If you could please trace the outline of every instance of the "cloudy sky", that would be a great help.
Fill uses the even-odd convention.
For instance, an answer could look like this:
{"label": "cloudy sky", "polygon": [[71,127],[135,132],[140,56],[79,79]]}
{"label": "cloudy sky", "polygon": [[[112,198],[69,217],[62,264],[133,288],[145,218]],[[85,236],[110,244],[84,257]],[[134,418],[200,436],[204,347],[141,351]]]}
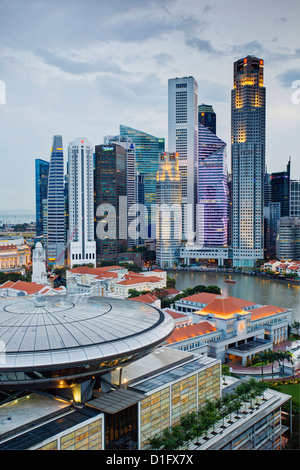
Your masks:
{"label": "cloudy sky", "polygon": [[0,211],[35,210],[34,163],[36,158],[49,160],[52,136],[59,133],[63,136],[65,159],[69,141],[76,137],[86,136],[94,145],[103,143],[103,136],[110,134],[118,134],[121,123],[167,139],[168,130],[167,107],[168,78],[194,76],[199,86],[199,102],[213,105],[217,118],[217,133],[228,145],[228,156],[230,161],[230,96],[234,61],[249,54],[263,58],[265,62],[265,85],[267,89],[267,126],[266,159],[268,172],[285,170],[289,156],[292,156],[292,179],[300,179],[300,51],[299,30],[300,2],[296,0],[211,0],[25,0],[0,0]]}

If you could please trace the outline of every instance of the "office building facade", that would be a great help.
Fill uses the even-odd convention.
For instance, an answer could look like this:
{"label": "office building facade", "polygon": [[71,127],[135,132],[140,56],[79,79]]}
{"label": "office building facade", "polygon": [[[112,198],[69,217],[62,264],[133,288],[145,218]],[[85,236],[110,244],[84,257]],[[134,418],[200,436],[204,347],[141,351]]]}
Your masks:
{"label": "office building facade", "polygon": [[180,178],[178,154],[166,152],[160,156],[159,169],[157,173],[157,183],[156,190],[157,196],[156,219],[156,263],[161,267],[172,267],[179,262],[179,254],[182,236],[181,211],[181,182]]}
{"label": "office building facade", "polygon": [[36,205],[36,236],[43,236],[43,199],[47,199],[48,185],[49,162],[41,159],[35,159],[35,183]]}
{"label": "office building facade", "polygon": [[137,192],[136,168],[135,147],[130,137],[118,135],[119,136],[108,136],[104,137],[104,144],[109,146],[112,142],[125,148],[126,150],[126,186],[127,208],[127,224],[128,228],[127,237],[127,247],[131,247],[137,245],[138,237],[137,231],[132,227],[138,211],[136,204],[138,203]]}
{"label": "office building facade", "polygon": [[300,260],[300,218],[294,217],[281,217],[278,221],[277,237],[276,244],[277,258],[281,260],[293,261]]}
{"label": "office building facade", "polygon": [[202,103],[202,104],[198,106],[198,123],[209,129],[212,133],[216,134],[216,115],[212,106]]}
{"label": "office building facade", "polygon": [[160,154],[165,151],[165,139],[157,137],[147,133],[124,125],[120,125],[120,136],[130,138],[135,148],[135,164],[136,172],[144,176],[144,202],[147,212],[145,215],[145,227],[142,227],[143,237],[139,238],[155,238],[155,215],[156,193],[156,176],[158,169]]}
{"label": "office building facade", "polygon": [[184,243],[194,244],[196,236],[196,197],[198,150],[198,85],[196,81],[193,77],[185,77],[181,78],[169,79],[168,84],[168,144],[170,153],[178,153],[179,157],[179,167],[181,176],[182,204],[182,235]]}
{"label": "office building facade", "polygon": [[198,222],[197,245],[201,246],[217,246],[222,247],[227,246],[228,236],[228,197],[227,174],[227,155],[226,144],[207,128],[199,123],[198,131],[199,141],[198,145],[199,149],[198,172],[198,204],[197,208]]}
{"label": "office building facade", "polygon": [[290,183],[290,216],[292,217],[296,217],[300,218],[300,180],[291,180]]}
{"label": "office building facade", "polygon": [[68,152],[68,230],[68,243],[69,263],[71,267],[78,264],[89,264],[96,265],[96,246],[94,234],[94,198],[93,163],[93,148],[91,143],[85,138],[77,138],[69,143]]}
{"label": "office building facade", "polygon": [[118,258],[118,253],[125,251],[127,242],[127,213],[126,182],[127,178],[126,171],[126,150],[123,146],[112,143],[109,145],[96,145],[95,150],[95,168],[94,177],[95,207],[96,225],[95,229],[96,243],[96,251],[97,265],[101,264],[102,260],[108,261],[113,260],[117,262]]}
{"label": "office building facade", "polygon": [[65,261],[65,242],[65,212],[64,189],[64,167],[63,144],[61,135],[55,135],[53,139],[51,151],[48,182],[47,213],[47,242],[46,247],[47,259],[47,263],[49,266],[58,265],[64,265]]}
{"label": "office building facade", "polygon": [[234,62],[234,81],[231,96],[231,108],[232,174],[232,187],[233,221],[232,225],[233,231],[233,264],[237,267],[253,267],[257,259],[263,259],[264,236],[263,229],[264,221],[263,217],[264,197],[265,151],[265,102],[266,92],[263,81],[263,73],[264,65],[263,60],[252,56],[249,56]]}
{"label": "office building facade", "polygon": [[272,202],[279,202],[281,205],[281,217],[290,217],[290,169],[291,163],[289,159],[286,171],[274,173],[271,174],[271,196]]}

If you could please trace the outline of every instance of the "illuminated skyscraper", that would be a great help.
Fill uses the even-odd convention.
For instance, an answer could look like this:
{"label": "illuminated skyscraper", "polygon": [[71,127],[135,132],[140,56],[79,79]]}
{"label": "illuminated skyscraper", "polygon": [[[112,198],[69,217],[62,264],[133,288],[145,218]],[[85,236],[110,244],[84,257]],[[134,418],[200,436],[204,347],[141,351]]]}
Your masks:
{"label": "illuminated skyscraper", "polygon": [[172,267],[179,259],[179,252],[182,236],[181,232],[182,228],[181,219],[181,185],[179,167],[178,154],[166,152],[160,156],[159,167],[157,174],[157,190],[156,229],[156,261],[160,267]]}
{"label": "illuminated skyscraper", "polygon": [[234,81],[231,96],[231,108],[232,114],[231,118],[232,164],[232,190],[233,220],[232,226],[233,260],[234,266],[254,266],[256,260],[264,257],[263,249],[264,243],[263,223],[264,191],[265,156],[265,101],[266,91],[263,85],[263,71],[264,65],[263,60],[252,56],[249,56],[234,62]]}
{"label": "illuminated skyscraper", "polygon": [[194,243],[196,228],[196,187],[197,173],[198,151],[198,85],[196,81],[193,77],[186,77],[182,78],[169,79],[168,84],[168,144],[170,153],[178,153],[179,157],[179,168],[181,176],[182,205],[183,209],[182,220],[182,232],[183,242]]}
{"label": "illuminated skyscraper", "polygon": [[75,264],[92,264],[96,267],[96,246],[94,234],[94,190],[93,167],[93,148],[90,142],[84,138],[78,138],[70,142],[68,149],[68,205],[69,209],[68,213],[69,219],[69,262],[71,267]]}
{"label": "illuminated skyscraper", "polygon": [[198,174],[198,235],[197,239],[199,245],[222,247],[227,246],[228,238],[228,197],[227,174],[227,157],[226,144],[206,127],[199,123],[199,151]]}
{"label": "illuminated skyscraper", "polygon": [[64,265],[65,261],[65,212],[64,189],[64,162],[62,136],[58,135],[54,135],[51,151],[48,182],[47,213],[47,245],[46,249],[48,265]]}

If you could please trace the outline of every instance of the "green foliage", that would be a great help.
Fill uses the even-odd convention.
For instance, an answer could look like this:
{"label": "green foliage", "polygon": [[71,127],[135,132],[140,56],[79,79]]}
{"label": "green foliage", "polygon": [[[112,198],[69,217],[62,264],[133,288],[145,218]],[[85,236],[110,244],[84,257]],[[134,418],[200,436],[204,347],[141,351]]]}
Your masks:
{"label": "green foliage", "polygon": [[249,381],[243,382],[237,387],[234,393],[227,394],[218,399],[207,400],[198,411],[187,414],[181,418],[180,423],[173,427],[165,429],[161,435],[152,437],[149,441],[151,449],[159,449],[161,448],[165,450],[176,449],[188,444],[194,440],[199,440],[202,436],[206,436],[210,429],[214,430],[216,423],[228,416],[231,418],[232,412],[238,415],[244,403],[255,400],[259,396],[263,395],[264,391],[267,387],[266,383],[257,381],[252,378]]}

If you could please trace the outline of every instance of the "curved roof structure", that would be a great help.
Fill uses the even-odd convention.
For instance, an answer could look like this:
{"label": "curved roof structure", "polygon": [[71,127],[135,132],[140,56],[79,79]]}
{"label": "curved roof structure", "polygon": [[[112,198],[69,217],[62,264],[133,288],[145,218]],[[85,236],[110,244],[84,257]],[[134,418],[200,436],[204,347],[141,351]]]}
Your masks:
{"label": "curved roof structure", "polygon": [[199,313],[209,313],[224,317],[233,315],[234,314],[243,314],[247,313],[240,308],[232,299],[226,296],[216,296],[215,299],[208,303]]}
{"label": "curved roof structure", "polygon": [[171,317],[152,306],[130,301],[99,297],[81,296],[43,296],[9,298],[0,301],[0,343],[3,351],[0,360],[0,387],[21,385],[33,383],[49,385],[65,379],[77,379],[103,372],[146,355],[172,333],[175,326]]}

